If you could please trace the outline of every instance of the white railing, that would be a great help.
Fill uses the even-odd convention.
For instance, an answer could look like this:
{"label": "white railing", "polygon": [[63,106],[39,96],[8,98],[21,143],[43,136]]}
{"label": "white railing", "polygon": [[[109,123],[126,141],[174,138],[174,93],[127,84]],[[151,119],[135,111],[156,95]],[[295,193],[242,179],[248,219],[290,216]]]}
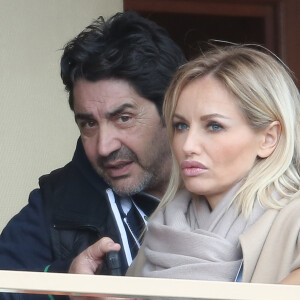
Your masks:
{"label": "white railing", "polygon": [[14,271],[0,271],[0,292],[40,294],[90,296],[105,296],[145,298],[149,299],[164,298],[182,299],[247,300],[300,300],[300,286],[296,286],[246,283],[237,283],[206,281],[167,279],[150,278],[122,277],[95,275],[62,274],[54,273],[28,272]]}

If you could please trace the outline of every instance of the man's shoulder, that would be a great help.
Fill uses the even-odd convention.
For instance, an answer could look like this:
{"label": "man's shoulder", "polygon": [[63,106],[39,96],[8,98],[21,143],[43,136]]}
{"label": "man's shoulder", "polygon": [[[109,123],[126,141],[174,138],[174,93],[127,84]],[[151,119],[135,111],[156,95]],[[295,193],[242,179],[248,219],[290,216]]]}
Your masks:
{"label": "man's shoulder", "polygon": [[41,188],[44,188],[45,185],[53,185],[57,184],[63,180],[63,181],[69,178],[70,175],[74,174],[75,170],[74,169],[74,165],[73,167],[72,162],[69,162],[68,164],[63,167],[56,169],[47,174],[43,175],[39,178],[39,184]]}
{"label": "man's shoulder", "polygon": [[108,212],[108,207],[106,195],[107,184],[94,172],[72,161],[62,168],[54,170],[49,174],[43,176],[39,179],[40,191],[43,204],[46,214],[51,223],[63,226],[72,224],[78,226],[89,224],[91,222],[99,227],[100,225],[106,217]]}

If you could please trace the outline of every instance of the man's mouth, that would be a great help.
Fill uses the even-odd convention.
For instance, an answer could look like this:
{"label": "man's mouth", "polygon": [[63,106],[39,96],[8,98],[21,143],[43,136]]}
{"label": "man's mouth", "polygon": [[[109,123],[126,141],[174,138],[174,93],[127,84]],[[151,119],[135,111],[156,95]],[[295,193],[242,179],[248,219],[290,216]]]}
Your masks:
{"label": "man's mouth", "polygon": [[109,177],[113,178],[122,177],[128,175],[129,172],[134,162],[132,161],[117,161],[115,162],[107,163],[103,166],[104,172],[106,172]]}

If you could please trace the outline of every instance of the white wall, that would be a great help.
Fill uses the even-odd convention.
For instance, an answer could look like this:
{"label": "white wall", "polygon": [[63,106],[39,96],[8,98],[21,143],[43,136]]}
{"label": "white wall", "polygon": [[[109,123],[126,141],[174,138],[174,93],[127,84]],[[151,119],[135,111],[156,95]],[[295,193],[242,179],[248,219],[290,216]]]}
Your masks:
{"label": "white wall", "polygon": [[123,0],[0,0],[0,145],[0,231],[10,218],[15,214],[27,203],[29,192],[38,186],[38,178],[54,169],[62,166],[68,162],[72,157],[78,135],[77,129],[73,120],[73,115],[68,106],[67,97],[59,75],[59,62],[63,45],[77,34],[94,19],[101,15],[107,17],[123,9]]}

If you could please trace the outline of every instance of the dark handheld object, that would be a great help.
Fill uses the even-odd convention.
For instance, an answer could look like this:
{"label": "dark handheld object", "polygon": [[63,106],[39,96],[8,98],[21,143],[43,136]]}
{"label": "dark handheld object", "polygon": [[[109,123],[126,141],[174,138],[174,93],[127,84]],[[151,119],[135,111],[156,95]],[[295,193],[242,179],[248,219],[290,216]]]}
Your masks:
{"label": "dark handheld object", "polygon": [[112,275],[117,276],[121,276],[121,264],[119,256],[119,253],[116,251],[111,251],[106,254],[106,263],[108,271],[109,274]]}

